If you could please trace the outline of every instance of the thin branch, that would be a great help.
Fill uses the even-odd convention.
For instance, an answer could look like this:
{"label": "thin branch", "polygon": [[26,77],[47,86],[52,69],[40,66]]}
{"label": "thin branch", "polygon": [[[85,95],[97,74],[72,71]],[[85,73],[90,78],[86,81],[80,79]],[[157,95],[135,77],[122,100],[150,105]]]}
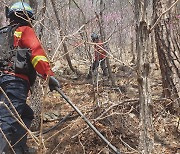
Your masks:
{"label": "thin branch", "polygon": [[132,105],[131,108],[128,112],[124,113],[113,112],[113,113],[103,117],[102,116],[95,119],[95,121],[100,120],[102,120],[108,117],[115,115],[125,115],[131,113],[132,110],[134,109]]}
{"label": "thin branch", "polygon": [[[38,152],[40,153],[44,153],[42,152],[46,150],[46,149],[45,145],[43,141],[44,141],[43,138],[43,116],[45,111],[44,110],[44,106],[42,102],[41,106],[40,121],[40,130],[39,143]],[[47,94],[47,90],[48,92],[47,88],[48,90],[47,86],[48,88],[47,84],[49,81],[49,76],[48,76],[43,85],[46,87],[43,89],[43,86],[38,83],[39,84],[39,88],[41,88],[42,93],[43,97],[42,95],[43,99],[43,102],[45,102],[45,97]]]}
{"label": "thin branch", "polygon": [[79,142],[82,147],[83,151],[83,154],[87,153],[85,152],[85,148],[80,139],[80,137],[78,137]]}
{"label": "thin branch", "polygon": [[[61,45],[65,40],[67,37],[73,36],[79,32],[85,25],[82,25],[77,31],[72,34],[68,35],[63,37],[61,41],[58,45],[58,46],[55,51],[53,57],[52,55],[51,61],[53,61]],[[66,54],[67,54],[67,53],[66,52]]]}
{"label": "thin branch", "polygon": [[[10,100],[7,95],[2,88],[1,86],[0,89],[0,90],[8,101],[10,105],[12,108],[12,109],[15,113],[15,114],[13,113],[12,112],[7,105],[7,103],[6,105],[3,101],[4,105],[11,114],[17,121],[29,134],[35,142],[38,146],[39,145],[38,142],[39,141],[37,137],[35,137],[32,133],[26,126],[18,113],[14,106]],[[16,116],[14,115],[16,114]]]}
{"label": "thin branch", "polygon": [[11,145],[6,136],[0,127],[0,132],[3,136],[6,141],[14,154],[15,154],[15,152]]}
{"label": "thin branch", "polygon": [[122,139],[120,134],[119,140],[120,139],[123,144],[132,150],[136,152],[139,152],[137,150],[133,148],[128,144],[124,141]]}
{"label": "thin branch", "polygon": [[154,24],[149,31],[151,32],[155,27],[158,23],[162,16],[170,10],[176,5],[179,0],[178,0],[172,4],[168,9],[161,14]]}

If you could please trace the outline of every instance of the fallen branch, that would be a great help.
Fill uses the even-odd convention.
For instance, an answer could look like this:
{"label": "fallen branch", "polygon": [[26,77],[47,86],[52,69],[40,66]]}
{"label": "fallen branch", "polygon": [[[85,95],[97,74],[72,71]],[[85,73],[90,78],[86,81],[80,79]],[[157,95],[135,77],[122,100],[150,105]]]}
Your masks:
{"label": "fallen branch", "polygon": [[133,148],[128,144],[124,141],[122,139],[120,134],[119,140],[120,139],[123,144],[132,150],[136,152],[139,152],[137,150]]}

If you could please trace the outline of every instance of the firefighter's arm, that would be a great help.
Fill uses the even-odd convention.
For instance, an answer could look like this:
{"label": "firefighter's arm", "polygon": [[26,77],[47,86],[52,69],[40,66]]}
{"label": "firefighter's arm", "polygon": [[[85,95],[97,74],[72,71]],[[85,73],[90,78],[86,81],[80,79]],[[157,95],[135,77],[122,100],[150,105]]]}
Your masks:
{"label": "firefighter's arm", "polygon": [[59,81],[52,75],[54,75],[50,68],[50,65],[43,49],[40,42],[39,41],[33,29],[29,27],[26,27],[26,29],[24,33],[23,32],[22,43],[23,43],[22,45],[27,47],[31,49],[32,54],[31,55],[31,61],[34,67],[39,74],[41,74],[44,79],[48,76],[50,76],[49,79],[49,87],[51,91],[55,90],[57,86],[57,88],[59,88],[61,87]]}
{"label": "firefighter's arm", "polygon": [[25,26],[23,31],[21,40],[20,45],[20,46],[28,48],[32,49],[31,50],[31,62],[38,73],[41,74],[44,79],[48,76],[53,76],[53,73],[50,68],[50,65],[47,58],[45,53],[34,31],[31,27]]}

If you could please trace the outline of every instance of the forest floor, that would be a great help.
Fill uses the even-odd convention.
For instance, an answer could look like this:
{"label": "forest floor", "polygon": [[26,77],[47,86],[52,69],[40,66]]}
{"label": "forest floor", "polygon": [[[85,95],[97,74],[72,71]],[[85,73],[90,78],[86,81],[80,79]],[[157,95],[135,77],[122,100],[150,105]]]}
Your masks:
{"label": "forest floor", "polygon": [[[134,154],[138,154],[139,132],[139,114],[138,91],[138,87],[136,73],[133,68],[124,66],[113,65],[112,69],[114,77],[117,86],[111,86],[111,82],[108,78],[104,77],[100,74],[97,83],[93,86],[92,80],[87,80],[85,73],[78,77],[67,68],[63,68],[62,72],[56,74],[62,85],[62,90],[67,96],[91,122],[101,133],[107,139],[124,154],[129,153]],[[45,145],[47,154],[109,154],[113,152],[96,134],[92,129],[88,128],[86,123],[82,119],[62,97],[56,92],[50,92],[45,97],[44,108],[46,115],[44,118],[43,129],[46,130],[55,125],[65,117],[68,117],[54,129],[48,132],[43,135],[43,141]],[[178,125],[179,119],[177,115],[171,112],[172,101],[162,97],[162,92],[160,75],[160,71],[157,67],[153,65],[153,70],[151,74],[152,103],[153,101],[152,109],[154,132],[154,153],[159,154],[180,154],[180,129]],[[49,113],[49,117],[54,116],[51,120],[45,118]],[[32,140],[29,140],[30,145],[35,145]]]}

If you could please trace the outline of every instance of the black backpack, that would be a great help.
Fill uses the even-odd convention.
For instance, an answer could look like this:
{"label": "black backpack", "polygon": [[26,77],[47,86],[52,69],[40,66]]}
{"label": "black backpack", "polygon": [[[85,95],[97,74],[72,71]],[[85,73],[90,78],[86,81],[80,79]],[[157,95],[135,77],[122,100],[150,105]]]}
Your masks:
{"label": "black backpack", "polygon": [[30,85],[31,86],[34,84],[37,74],[30,60],[31,54],[30,49],[17,47],[15,48],[13,44],[14,44],[14,33],[17,28],[23,25],[17,24],[19,25],[11,25],[4,27],[0,29],[0,71],[5,71],[14,72],[14,73],[27,75],[29,79]]}

